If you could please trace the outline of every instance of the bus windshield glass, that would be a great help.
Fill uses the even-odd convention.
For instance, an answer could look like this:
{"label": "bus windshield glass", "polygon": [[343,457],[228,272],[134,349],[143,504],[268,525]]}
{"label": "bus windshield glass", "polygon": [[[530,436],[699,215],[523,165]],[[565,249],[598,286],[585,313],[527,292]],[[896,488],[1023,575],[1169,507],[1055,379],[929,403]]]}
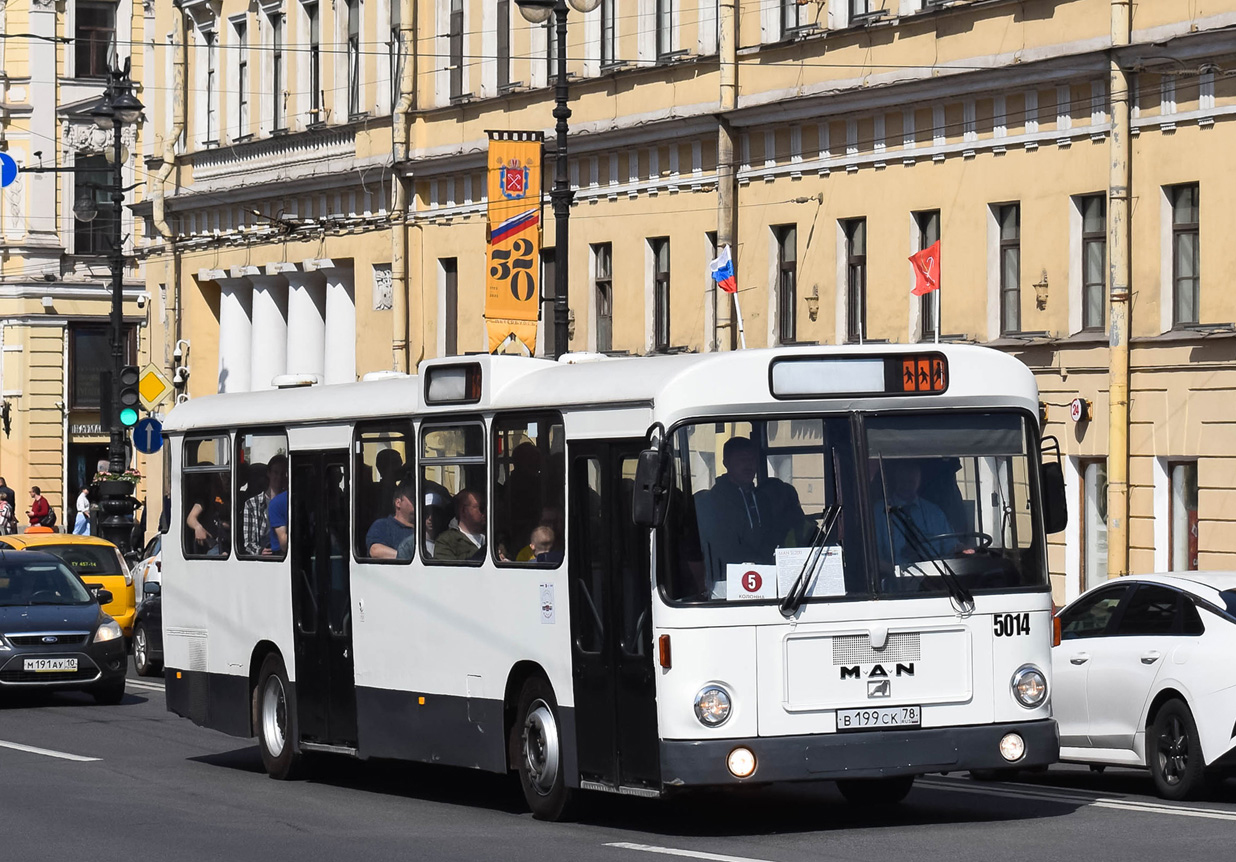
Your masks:
{"label": "bus windshield glass", "polygon": [[785,598],[802,575],[806,601],[880,596],[954,594],[959,584],[971,594],[1046,585],[1039,519],[1033,506],[1031,436],[1020,413],[953,413],[841,416],[710,422],[680,426],[674,434],[675,484],[659,546],[661,589],[668,600],[679,602],[771,602]]}

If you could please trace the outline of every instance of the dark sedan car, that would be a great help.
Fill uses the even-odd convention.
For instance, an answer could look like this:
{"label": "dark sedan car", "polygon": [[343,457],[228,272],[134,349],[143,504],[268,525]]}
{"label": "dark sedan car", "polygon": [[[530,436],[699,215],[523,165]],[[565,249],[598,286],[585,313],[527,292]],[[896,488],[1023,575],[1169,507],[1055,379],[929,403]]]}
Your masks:
{"label": "dark sedan car", "polygon": [[106,589],[93,594],[58,557],[38,552],[26,551],[18,553],[0,553],[0,699],[15,691],[78,690],[89,692],[99,703],[118,704],[125,694],[126,654],[125,641],[120,625],[100,608],[112,600]]}
{"label": "dark sedan car", "polygon": [[161,620],[161,584],[156,581],[146,581],[144,585],[144,599],[137,612],[134,629],[133,648],[134,667],[140,676],[151,676],[161,672],[163,665],[162,625]]}

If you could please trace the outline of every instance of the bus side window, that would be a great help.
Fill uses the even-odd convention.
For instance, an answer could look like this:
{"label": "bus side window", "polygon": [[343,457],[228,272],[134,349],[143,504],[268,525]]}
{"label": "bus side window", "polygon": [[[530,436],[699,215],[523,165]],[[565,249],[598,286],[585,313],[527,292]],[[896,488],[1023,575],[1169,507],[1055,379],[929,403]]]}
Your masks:
{"label": "bus side window", "polygon": [[231,500],[230,437],[225,434],[189,437],[185,438],[182,479],[184,528],[183,552],[186,557],[225,559],[229,556],[232,519]]}
{"label": "bus side window", "polygon": [[498,416],[493,422],[493,450],[494,472],[492,498],[494,557],[500,562],[528,565],[542,564],[556,566],[562,562],[564,549],[565,441],[561,416],[553,413]]}
{"label": "bus side window", "polygon": [[281,560],[286,555],[288,468],[288,448],[286,434],[281,431],[263,432],[238,432],[236,443],[236,487],[234,511],[240,514],[236,522],[236,554],[238,559]]}
{"label": "bus side window", "polygon": [[421,507],[419,519],[423,561],[436,564],[478,564],[484,559],[487,541],[488,501],[486,493],[486,463],[484,441],[484,426],[478,421],[450,425],[422,426],[420,460],[421,474],[418,498]]}
{"label": "bus side window", "polygon": [[411,462],[411,427],[407,423],[358,425],[354,441],[354,482],[353,531],[356,560],[394,563],[410,561],[415,555],[416,496],[413,482],[414,468]]}

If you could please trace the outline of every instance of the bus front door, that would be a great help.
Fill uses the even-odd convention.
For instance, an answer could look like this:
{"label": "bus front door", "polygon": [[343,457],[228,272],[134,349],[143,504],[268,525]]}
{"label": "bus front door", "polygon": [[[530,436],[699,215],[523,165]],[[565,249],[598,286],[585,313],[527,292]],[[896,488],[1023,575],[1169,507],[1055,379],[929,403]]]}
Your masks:
{"label": "bus front door", "polygon": [[353,664],[348,541],[348,450],[292,452],[289,520],[295,648],[297,728],[300,741],[310,748],[314,745],[356,749],[357,723]]}
{"label": "bus front door", "polygon": [[660,776],[652,634],[648,531],[634,527],[631,515],[631,495],[635,465],[643,441],[571,444],[571,521],[569,571],[575,725],[580,778],[584,784],[628,791],[660,791]]}

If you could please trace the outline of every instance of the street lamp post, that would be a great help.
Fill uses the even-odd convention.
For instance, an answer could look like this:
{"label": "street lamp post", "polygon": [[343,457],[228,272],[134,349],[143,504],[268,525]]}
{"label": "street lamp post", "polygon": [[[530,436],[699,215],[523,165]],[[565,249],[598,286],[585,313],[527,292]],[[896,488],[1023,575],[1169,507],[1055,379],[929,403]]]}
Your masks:
{"label": "street lamp post", "polygon": [[[133,95],[129,61],[127,57],[122,67],[108,69],[108,86],[101,104],[90,114],[100,129],[112,131],[112,168],[111,187],[112,217],[109,262],[111,281],[110,344],[111,351],[110,408],[109,473],[122,474],[128,466],[125,442],[125,427],[120,420],[121,373],[125,365],[125,345],[123,318],[123,283],[125,258],[123,248],[122,218],[125,195],[123,168],[126,156],[122,143],[122,127],[138,122],[144,105]],[[131,494],[132,486],[125,481],[100,482],[100,524],[106,537],[120,548],[123,553],[128,552],[133,523],[134,500]]]}
{"label": "street lamp post", "polygon": [[[556,360],[567,352],[569,311],[568,301],[569,231],[570,207],[574,197],[569,180],[568,151],[568,120],[572,114],[568,106],[567,59],[566,55],[568,0],[516,0],[522,15],[530,23],[541,24],[549,20],[551,14],[555,18],[556,64],[555,106],[554,110],[556,139],[555,179],[551,197],[555,220],[555,280],[553,300],[553,354]],[[570,7],[582,13],[592,12],[599,4],[600,0],[569,0]]]}

